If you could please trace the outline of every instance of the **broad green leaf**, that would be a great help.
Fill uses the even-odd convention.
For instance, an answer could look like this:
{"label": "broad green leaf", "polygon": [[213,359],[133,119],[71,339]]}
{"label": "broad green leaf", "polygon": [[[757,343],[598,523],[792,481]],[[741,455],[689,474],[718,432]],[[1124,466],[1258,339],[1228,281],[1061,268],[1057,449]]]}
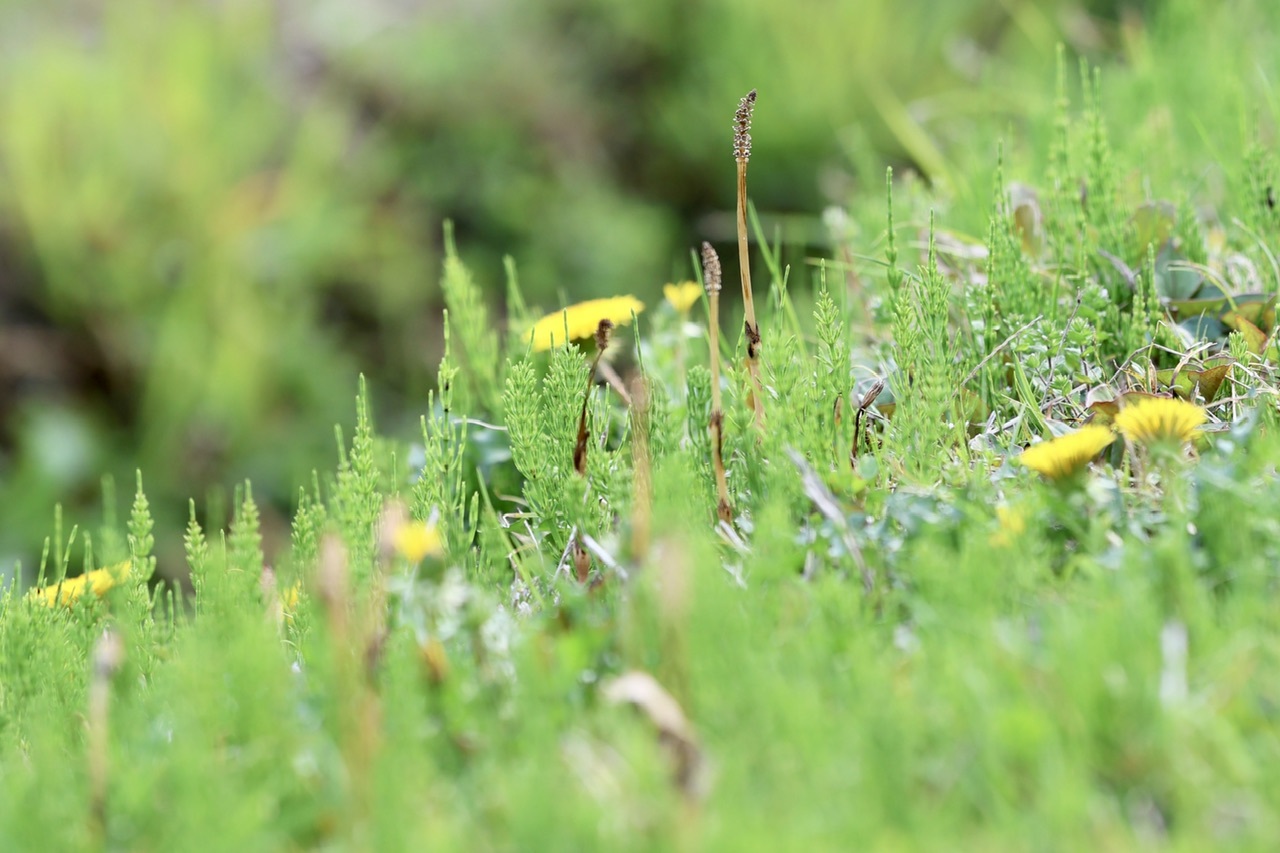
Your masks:
{"label": "broad green leaf", "polygon": [[1205,281],[1203,276],[1195,270],[1183,266],[1184,259],[1178,257],[1167,247],[1158,254],[1156,262],[1156,288],[1158,295],[1172,302],[1179,302],[1205,296],[1200,291]]}
{"label": "broad green leaf", "polygon": [[1220,363],[1205,368],[1198,373],[1197,382],[1200,393],[1207,402],[1212,402],[1216,397],[1231,368],[1231,363]]}
{"label": "broad green leaf", "polygon": [[1169,389],[1180,398],[1190,400],[1194,395],[1198,372],[1186,370],[1177,371],[1173,368],[1158,370],[1156,376],[1158,384]]}
{"label": "broad green leaf", "polygon": [[1105,425],[1110,424],[1119,410],[1119,406],[1116,393],[1110,386],[1105,384],[1091,388],[1086,395],[1085,406],[1092,414],[1091,422],[1095,422]]}
{"label": "broad green leaf", "polygon": [[1275,326],[1275,316],[1276,294],[1254,293],[1238,294],[1231,298],[1235,313],[1262,329],[1268,330]]}
{"label": "broad green leaf", "polygon": [[1139,249],[1145,252],[1148,244],[1159,248],[1165,245],[1171,237],[1176,220],[1176,208],[1172,203],[1165,201],[1152,201],[1140,206],[1131,219]]}
{"label": "broad green leaf", "polygon": [[1227,326],[1241,333],[1244,337],[1250,352],[1260,356],[1263,352],[1267,341],[1267,335],[1255,325],[1236,312],[1230,311],[1222,316],[1222,322]]}
{"label": "broad green leaf", "polygon": [[1219,341],[1226,336],[1226,328],[1219,318],[1206,313],[1200,313],[1189,317],[1178,324],[1178,328],[1182,330],[1190,336],[1192,342],[1199,341]]}

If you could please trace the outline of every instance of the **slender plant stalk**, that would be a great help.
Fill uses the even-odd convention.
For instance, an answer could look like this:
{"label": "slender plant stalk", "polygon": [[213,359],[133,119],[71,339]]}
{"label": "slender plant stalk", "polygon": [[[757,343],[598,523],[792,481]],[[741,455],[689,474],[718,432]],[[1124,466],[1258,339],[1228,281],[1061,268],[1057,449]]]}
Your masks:
{"label": "slender plant stalk", "polygon": [[597,350],[590,369],[579,420],[578,430],[573,459],[575,472],[580,476],[586,477],[587,454],[589,441],[589,431],[587,425],[587,411],[591,393],[604,351],[607,347],[614,325],[609,319],[602,319],[599,323],[595,336]]}
{"label": "slender plant stalk", "polygon": [[[601,319],[595,333],[596,353],[591,365],[581,408],[573,457],[574,472],[581,477],[586,477],[588,452],[590,433],[587,424],[587,414],[590,397],[601,361],[608,344],[614,325],[609,319]],[[582,534],[579,530],[572,538],[570,548],[576,577],[580,583],[585,583],[589,580],[591,565],[591,558],[582,541]]]}
{"label": "slender plant stalk", "polygon": [[336,695],[335,712],[340,734],[340,749],[346,772],[347,796],[342,806],[347,834],[356,835],[362,832],[370,817],[374,799],[373,774],[381,744],[381,709],[378,695],[370,686],[374,681],[367,667],[373,631],[367,629],[376,623],[375,611],[384,608],[379,594],[359,612],[353,612],[347,550],[339,537],[329,533],[321,542],[315,585],[326,618]]}
{"label": "slender plant stalk", "polygon": [[747,166],[751,151],[750,123],[757,95],[753,88],[741,101],[735,115],[735,133],[733,150],[737,168],[737,232],[740,273],[744,308],[744,331],[747,341],[747,365],[752,384],[752,399],[755,423],[758,428],[764,429],[763,387],[760,372],[759,359],[762,343],[759,324],[755,312],[750,272],[746,206],[747,195],[746,188]]}
{"label": "slender plant stalk", "polygon": [[[590,575],[592,563],[590,554],[582,542],[582,534],[579,530],[575,535],[571,545],[571,556],[573,563],[575,576],[580,584],[587,584],[590,579]],[[597,584],[593,584],[593,587],[597,585],[601,579],[597,578]]]}
{"label": "slender plant stalk", "polygon": [[106,838],[107,800],[109,788],[109,711],[112,681],[123,663],[124,647],[118,632],[108,629],[100,638],[94,648],[92,677],[89,689],[88,732],[88,747],[90,796],[91,809],[90,820],[96,839]]}
{"label": "slender plant stalk", "polygon": [[722,274],[720,261],[713,247],[705,241],[702,245],[702,257],[704,280],[709,299],[709,323],[712,407],[709,420],[709,430],[711,434],[713,461],[718,494],[717,517],[725,523],[732,523],[732,507],[729,500],[727,481],[722,452],[723,434],[723,412],[720,388],[720,355],[718,321],[719,298],[722,282]]}
{"label": "slender plant stalk", "polygon": [[854,434],[849,456],[850,467],[856,470],[863,421],[866,413],[883,390],[885,384],[883,380],[877,379],[872,386],[863,396],[858,405],[856,413]]}

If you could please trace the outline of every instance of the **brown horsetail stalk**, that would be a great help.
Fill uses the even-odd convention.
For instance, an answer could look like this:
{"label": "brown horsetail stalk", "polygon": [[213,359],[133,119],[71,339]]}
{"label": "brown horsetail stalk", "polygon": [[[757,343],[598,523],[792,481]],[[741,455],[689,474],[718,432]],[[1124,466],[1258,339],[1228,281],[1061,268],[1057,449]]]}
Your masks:
{"label": "brown horsetail stalk", "polygon": [[587,453],[590,434],[587,425],[587,411],[591,393],[602,356],[608,345],[611,333],[614,327],[613,322],[607,319],[601,319],[594,336],[597,350],[590,369],[579,420],[577,436],[573,457],[574,470],[580,476],[586,476]]}
{"label": "brown horsetail stalk", "polygon": [[703,242],[701,250],[704,283],[709,299],[709,319],[712,408],[709,420],[709,429],[711,433],[713,461],[718,494],[717,515],[722,522],[732,523],[732,508],[729,500],[726,475],[722,452],[723,426],[723,412],[720,388],[720,361],[718,319],[719,297],[722,281],[722,274],[720,261],[713,247],[707,242]]}
{"label": "brown horsetail stalk", "polygon": [[575,576],[579,583],[585,584],[590,580],[591,556],[582,543],[580,533],[575,536],[572,545],[571,552],[574,568]]}
{"label": "brown horsetail stalk", "polygon": [[[602,357],[608,345],[615,324],[608,319],[601,319],[594,334],[596,353],[591,365],[581,408],[573,457],[574,470],[578,476],[586,477],[587,469],[587,459],[590,434],[587,424],[587,415],[590,398]],[[575,576],[580,583],[586,583],[590,577],[591,559],[582,542],[582,534],[579,532],[574,534],[570,544],[570,551],[573,560]]]}
{"label": "brown horsetail stalk", "polygon": [[850,449],[849,460],[851,468],[856,468],[858,452],[864,416],[884,389],[884,380],[877,379],[863,396],[857,408],[853,441]]}
{"label": "brown horsetail stalk", "polygon": [[764,428],[763,388],[760,374],[759,357],[762,344],[760,329],[755,313],[750,273],[746,209],[746,184],[747,166],[751,151],[750,124],[757,93],[753,88],[741,101],[735,115],[734,126],[735,130],[733,150],[737,168],[737,232],[740,272],[744,309],[744,331],[747,341],[747,365],[752,384],[752,397],[756,427]]}

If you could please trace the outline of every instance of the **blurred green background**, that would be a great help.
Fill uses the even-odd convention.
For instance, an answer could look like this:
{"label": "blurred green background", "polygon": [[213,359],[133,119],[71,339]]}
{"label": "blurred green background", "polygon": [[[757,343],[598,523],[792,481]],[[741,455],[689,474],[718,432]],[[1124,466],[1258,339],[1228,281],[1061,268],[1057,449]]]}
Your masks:
{"label": "blurred green background", "polygon": [[332,424],[351,422],[357,373],[367,373],[381,430],[412,439],[441,350],[439,273],[444,219],[454,220],[461,253],[492,297],[492,317],[502,322],[503,255],[513,257],[528,302],[548,310],[566,299],[630,292],[653,304],[664,282],[689,275],[688,248],[700,239],[731,240],[733,193],[730,121],[739,96],[758,87],[751,180],[753,202],[800,257],[832,251],[822,212],[832,204],[854,209],[852,241],[866,253],[875,250],[885,167],[913,168],[933,182],[945,226],[983,234],[997,140],[1006,140],[1010,171],[1046,159],[1052,125],[1056,45],[1104,67],[1104,107],[1116,145],[1142,150],[1146,168],[1139,193],[1167,196],[1188,185],[1205,205],[1223,191],[1223,162],[1237,157],[1258,116],[1267,127],[1275,111],[1276,15],[1268,2],[933,0],[786,3],[779,0],[382,0],[314,2],[127,0],[49,4],[12,0],[0,7],[0,567],[35,563],[58,501],[80,522],[98,518],[104,473],[129,497],[135,467],[142,469],[157,522],[162,573],[192,497],[216,517],[232,484],[251,477],[271,538],[282,541],[296,490],[335,458]]}

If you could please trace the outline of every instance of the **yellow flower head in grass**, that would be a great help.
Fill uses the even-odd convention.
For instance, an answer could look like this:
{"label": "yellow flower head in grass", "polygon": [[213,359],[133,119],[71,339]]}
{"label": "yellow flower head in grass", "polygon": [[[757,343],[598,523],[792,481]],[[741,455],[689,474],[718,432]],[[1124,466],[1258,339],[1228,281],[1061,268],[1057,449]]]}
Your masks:
{"label": "yellow flower head in grass", "polygon": [[91,571],[76,577],[64,579],[61,583],[54,583],[28,592],[28,598],[51,607],[58,603],[69,606],[75,603],[88,591],[99,597],[105,595],[107,591],[125,581],[131,573],[131,562],[125,561],[109,567]]}
{"label": "yellow flower head in grass", "polygon": [[663,289],[664,297],[681,316],[686,315],[700,297],[703,289],[700,285],[692,281],[687,281],[676,284],[666,284]]}
{"label": "yellow flower head in grass", "polygon": [[393,534],[392,541],[395,551],[412,563],[417,563],[429,555],[439,555],[443,553],[443,541],[438,530],[434,525],[423,522],[408,522],[397,528]]}
{"label": "yellow flower head in grass", "polygon": [[1089,425],[1074,432],[1066,434],[1027,448],[1017,457],[1020,463],[1052,480],[1061,480],[1079,471],[1101,451],[1115,440],[1115,434],[1105,426]]}
{"label": "yellow flower head in grass", "polygon": [[1204,409],[1192,403],[1177,398],[1139,397],[1129,401],[1114,418],[1115,425],[1129,442],[1147,445],[1158,443],[1183,443],[1190,440],[1207,419]]}
{"label": "yellow flower head in grass", "polygon": [[645,305],[632,295],[584,301],[567,307],[558,312],[544,317],[535,322],[525,335],[525,341],[531,343],[534,352],[546,351],[565,344],[569,341],[593,337],[596,332],[601,320],[609,320],[616,326],[629,324],[632,316],[643,311]]}
{"label": "yellow flower head in grass", "polygon": [[289,624],[293,624],[301,600],[302,590],[302,581],[296,581],[290,586],[279,593],[281,613]]}
{"label": "yellow flower head in grass", "polygon": [[997,529],[989,538],[989,543],[995,547],[1006,548],[1012,546],[1027,528],[1025,511],[1020,508],[1013,508],[1006,504],[1001,504],[996,507],[995,513],[997,522]]}

